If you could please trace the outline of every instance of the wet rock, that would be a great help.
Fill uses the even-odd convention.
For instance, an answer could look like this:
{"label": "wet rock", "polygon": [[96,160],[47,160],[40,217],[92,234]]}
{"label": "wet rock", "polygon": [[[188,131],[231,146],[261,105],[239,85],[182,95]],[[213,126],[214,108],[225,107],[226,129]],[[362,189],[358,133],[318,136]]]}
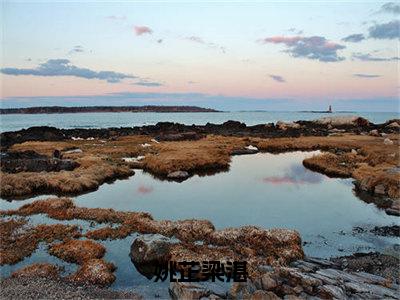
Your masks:
{"label": "wet rock", "polygon": [[70,240],[62,243],[52,245],[49,250],[49,253],[62,259],[68,262],[71,262],[81,264],[88,260],[93,259],[98,259],[103,257],[106,251],[104,246],[91,240]]}
{"label": "wet rock", "polygon": [[189,177],[189,173],[185,171],[174,171],[176,172],[172,172],[167,175],[167,178],[175,180],[180,180],[185,179]]}
{"label": "wet rock", "polygon": [[400,226],[398,225],[393,225],[391,226],[384,226],[378,227],[380,226],[376,226],[370,231],[373,233],[377,235],[384,236],[391,236],[400,237]]}
{"label": "wet rock", "polygon": [[251,145],[241,149],[235,149],[231,151],[231,155],[239,155],[254,154],[259,152],[258,148]]}
{"label": "wet rock", "polygon": [[357,253],[350,256],[339,257],[332,259],[334,263],[341,266],[345,260],[346,264],[346,270],[350,271],[359,272],[364,272],[387,278],[391,280],[396,283],[400,282],[399,281],[399,273],[398,266],[400,263],[399,258],[379,253]]}
{"label": "wet rock", "polygon": [[11,277],[15,278],[26,277],[39,277],[54,278],[58,278],[59,276],[60,269],[56,266],[48,263],[37,263],[25,267],[20,269],[16,271],[11,274]]}
{"label": "wet rock", "polygon": [[116,276],[112,273],[116,268],[112,263],[108,263],[101,259],[90,259],[82,264],[78,271],[69,277],[70,280],[81,284],[92,284],[102,286],[108,286],[115,281]]}
{"label": "wet rock", "polygon": [[147,234],[139,237],[135,239],[131,246],[131,251],[130,253],[131,259],[138,263],[159,262],[161,263],[169,261],[169,253],[171,246],[179,242],[178,240],[169,238],[159,234]]}
{"label": "wet rock", "polygon": [[386,210],[385,208],[385,212],[389,215],[398,216],[400,216],[400,210],[398,209],[391,208],[387,208]]}

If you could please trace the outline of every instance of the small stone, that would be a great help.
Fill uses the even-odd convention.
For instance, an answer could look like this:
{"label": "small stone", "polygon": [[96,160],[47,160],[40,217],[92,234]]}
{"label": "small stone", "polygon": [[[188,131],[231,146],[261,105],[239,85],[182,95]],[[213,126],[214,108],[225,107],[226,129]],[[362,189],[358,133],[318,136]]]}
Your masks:
{"label": "small stone", "polygon": [[393,145],[393,141],[388,138],[385,138],[384,140],[384,144],[387,145]]}
{"label": "small stone", "polygon": [[385,195],[386,193],[386,189],[384,185],[382,184],[378,184],[380,185],[376,185],[374,189],[374,193],[378,195]]}
{"label": "small stone", "polygon": [[188,172],[184,171],[174,171],[176,172],[172,172],[167,175],[167,178],[172,179],[185,179],[189,177],[189,176]]}
{"label": "small stone", "polygon": [[170,284],[169,291],[170,294],[172,299],[201,299],[202,297],[206,297],[208,296],[208,292],[205,288],[199,284],[186,282],[174,282]]}
{"label": "small stone", "polygon": [[275,294],[273,292],[269,292],[261,290],[256,290],[252,295],[250,299],[253,300],[279,300],[280,298]]}
{"label": "small stone", "polygon": [[379,137],[380,135],[377,129],[373,129],[375,130],[371,130],[369,133],[370,136],[374,136]]}
{"label": "small stone", "polygon": [[385,127],[394,128],[400,128],[400,124],[396,122],[393,122],[389,124]]}
{"label": "small stone", "polygon": [[340,286],[330,285],[324,285],[319,288],[319,293],[322,298],[327,299],[335,298],[338,299],[346,299],[346,295],[342,288],[338,287]]}
{"label": "small stone", "polygon": [[261,278],[262,287],[263,289],[269,291],[267,290],[272,290],[277,287],[277,282],[273,279],[267,274],[263,274]]}

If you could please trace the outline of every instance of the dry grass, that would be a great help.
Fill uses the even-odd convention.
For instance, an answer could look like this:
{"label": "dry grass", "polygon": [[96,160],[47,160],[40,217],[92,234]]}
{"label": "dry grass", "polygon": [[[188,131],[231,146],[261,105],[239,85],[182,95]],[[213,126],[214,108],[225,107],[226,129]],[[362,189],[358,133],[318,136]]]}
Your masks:
{"label": "dry grass", "polygon": [[[195,241],[202,241],[206,244],[211,244],[215,246],[214,250],[221,254],[228,248],[244,260],[254,260],[254,264],[261,259],[270,262],[274,261],[279,264],[284,264],[303,257],[300,235],[295,231],[283,229],[279,230],[267,230],[254,227],[245,227],[236,229],[216,230],[211,222],[204,220],[185,220],[173,221],[167,220],[155,221],[149,214],[132,212],[120,212],[108,209],[76,207],[70,198],[54,198],[45,200],[39,200],[23,206],[17,210],[5,211],[0,212],[1,216],[12,215],[26,216],[34,214],[46,214],[50,217],[61,220],[78,219],[90,220],[98,222],[112,221],[121,225],[115,228],[107,227],[87,232],[85,237],[96,239],[113,239],[124,238],[130,234],[136,232],[145,234],[152,233],[158,233],[168,237],[177,237],[189,250]],[[97,257],[98,251],[83,250],[83,245],[93,248],[92,242],[88,245],[89,241],[73,241],[60,244],[51,248],[51,253],[70,261],[84,262],[93,256],[86,257],[84,252],[95,252]]]}
{"label": "dry grass", "polygon": [[11,274],[11,277],[17,278],[26,277],[30,278],[33,277],[38,277],[55,278],[53,279],[59,278],[59,274],[60,270],[57,266],[51,264],[45,263],[37,263],[30,265],[16,271]]}
{"label": "dry grass", "polygon": [[359,163],[363,162],[365,160],[361,156],[351,153],[345,153],[341,155],[337,155],[332,153],[325,153],[320,155],[316,155],[303,161],[303,165],[311,170],[326,174],[326,175],[334,177],[340,177],[347,178],[352,176],[353,170],[357,168]]}
{"label": "dry grass", "polygon": [[198,172],[225,169],[229,167],[230,159],[230,154],[233,149],[243,149],[247,144],[246,139],[240,138],[216,136],[209,136],[203,139],[195,141],[165,142],[158,144],[154,146],[155,153],[147,155],[143,162],[144,169],[153,174],[164,176],[171,172],[177,171]]}
{"label": "dry grass", "polygon": [[[121,137],[115,140],[95,140],[51,142],[27,142],[13,146],[11,150],[17,151],[30,150],[49,155],[56,149],[64,149],[74,147],[82,149],[82,153],[69,154],[65,156],[76,160],[82,165],[73,171],[67,171],[44,173],[32,173],[2,174],[1,196],[5,198],[28,196],[37,193],[76,194],[95,189],[105,181],[128,176],[133,173],[129,168],[130,164],[122,162],[120,158],[125,157],[146,156],[139,166],[155,176],[165,177],[169,172],[179,171],[186,171],[191,174],[198,173],[207,173],[228,169],[230,162],[230,156],[233,150],[241,149],[250,144],[258,147],[261,151],[274,152],[323,150],[331,153],[305,160],[304,165],[309,168],[332,176],[347,177],[353,177],[358,180],[368,180],[370,190],[374,190],[374,185],[383,182],[390,196],[398,198],[399,175],[387,174],[387,170],[399,165],[399,135],[388,135],[394,141],[394,145],[384,145],[382,137],[345,134],[341,136],[319,137],[281,138],[262,139],[258,138],[245,138],[217,136],[210,135],[202,139],[194,141],[165,142],[157,143],[151,141],[151,137],[145,136],[133,136]],[[348,154],[353,148],[358,153],[353,155]],[[151,147],[142,147],[142,143],[149,143]]]}
{"label": "dry grass", "polygon": [[76,263],[81,264],[90,259],[98,259],[103,257],[106,251],[105,247],[100,244],[90,240],[70,240],[64,242],[52,245],[49,249],[49,253],[55,256],[68,262]]}
{"label": "dry grass", "polygon": [[25,220],[16,220],[12,219],[10,220],[0,220],[0,265],[9,264],[14,264],[20,261],[27,256],[31,255],[37,248],[40,242],[45,242],[49,243],[58,240],[63,240],[66,238],[76,238],[81,236],[77,226],[57,224],[51,225],[39,225],[35,227],[28,227]]}
{"label": "dry grass", "polygon": [[37,142],[33,141],[14,145],[9,149],[12,151],[19,151],[32,150],[45,155],[51,156],[56,149],[65,152],[66,149],[77,148],[82,149],[83,153],[64,154],[64,158],[74,158],[83,157],[89,155],[111,158],[131,157],[145,154],[148,149],[140,146],[145,143],[151,143],[151,137],[147,136],[135,135],[137,136],[132,136],[120,137],[114,140],[112,139],[77,140],[57,141]]}

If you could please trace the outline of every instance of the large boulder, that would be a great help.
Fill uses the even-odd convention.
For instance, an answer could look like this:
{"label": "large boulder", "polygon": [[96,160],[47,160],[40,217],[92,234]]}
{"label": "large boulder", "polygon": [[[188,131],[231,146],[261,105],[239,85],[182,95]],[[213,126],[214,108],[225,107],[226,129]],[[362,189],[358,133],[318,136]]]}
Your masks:
{"label": "large boulder", "polygon": [[358,116],[336,116],[332,117],[326,117],[315,120],[314,123],[323,125],[340,126],[367,126],[371,123],[366,119]]}
{"label": "large boulder", "polygon": [[171,255],[170,251],[173,245],[179,243],[179,240],[171,238],[169,238],[159,234],[147,234],[139,237],[135,239],[131,246],[130,255],[129,253],[132,262],[140,273],[150,279],[155,275],[158,267],[167,265],[170,259]]}

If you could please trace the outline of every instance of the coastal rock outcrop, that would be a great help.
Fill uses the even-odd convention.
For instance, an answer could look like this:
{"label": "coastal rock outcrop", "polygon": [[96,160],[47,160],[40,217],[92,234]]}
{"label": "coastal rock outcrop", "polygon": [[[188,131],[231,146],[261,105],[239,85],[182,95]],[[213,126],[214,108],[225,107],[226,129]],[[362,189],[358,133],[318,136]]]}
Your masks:
{"label": "coastal rock outcrop", "polygon": [[336,126],[367,126],[371,123],[366,119],[361,117],[355,116],[336,116],[334,117],[326,117],[318,119],[314,121],[317,124]]}
{"label": "coastal rock outcrop", "polygon": [[0,163],[1,161],[1,171],[9,173],[28,172],[58,172],[62,170],[72,171],[80,165],[75,161],[70,159],[50,158],[44,155],[39,154],[33,151],[23,151],[21,152],[12,152],[2,153]]}
{"label": "coastal rock outcrop", "polygon": [[[229,290],[218,290],[218,295],[205,283],[193,283],[189,284],[176,282],[170,284],[170,293],[174,299],[180,299],[185,296],[200,299],[272,299],[276,300],[281,299],[400,299],[398,292],[399,286],[394,280],[393,276],[382,276],[360,270],[346,269],[346,260],[333,261],[308,257],[294,262],[287,267],[260,266],[261,274],[256,277],[248,278],[246,282],[238,282],[234,283]],[[375,254],[365,254],[366,260],[370,256]]]}

